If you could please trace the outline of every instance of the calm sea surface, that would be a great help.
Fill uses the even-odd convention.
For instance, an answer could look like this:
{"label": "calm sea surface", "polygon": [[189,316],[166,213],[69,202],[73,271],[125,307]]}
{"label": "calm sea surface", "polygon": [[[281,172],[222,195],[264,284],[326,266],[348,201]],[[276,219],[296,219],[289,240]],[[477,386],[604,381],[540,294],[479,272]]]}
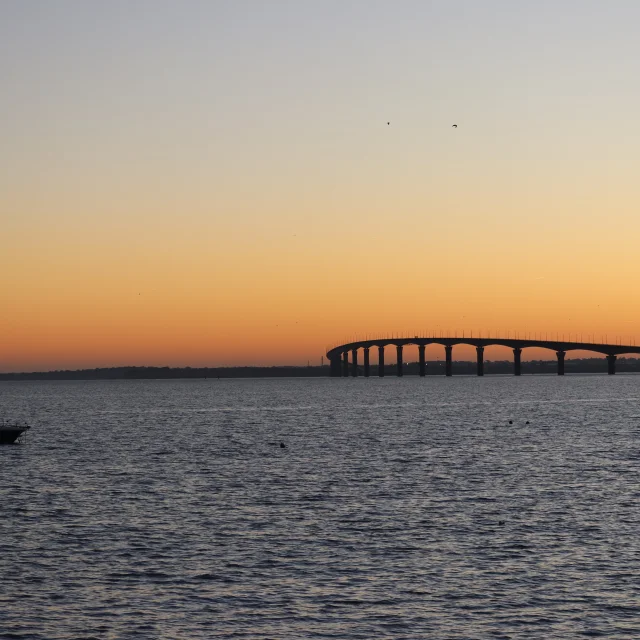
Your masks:
{"label": "calm sea surface", "polygon": [[640,638],[640,375],[607,376],[363,379],[212,380],[0,383],[0,416],[27,419],[34,426],[24,446],[0,446],[0,639],[141,638],[357,639],[396,638]]}

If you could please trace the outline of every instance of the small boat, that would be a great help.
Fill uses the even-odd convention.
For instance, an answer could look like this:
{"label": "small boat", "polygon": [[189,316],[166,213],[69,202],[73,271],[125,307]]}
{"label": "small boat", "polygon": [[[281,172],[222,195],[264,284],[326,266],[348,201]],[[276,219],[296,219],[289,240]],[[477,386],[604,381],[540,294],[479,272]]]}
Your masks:
{"label": "small boat", "polygon": [[9,422],[2,419],[0,421],[0,445],[5,444],[12,444],[22,442],[26,433],[31,427],[25,423]]}

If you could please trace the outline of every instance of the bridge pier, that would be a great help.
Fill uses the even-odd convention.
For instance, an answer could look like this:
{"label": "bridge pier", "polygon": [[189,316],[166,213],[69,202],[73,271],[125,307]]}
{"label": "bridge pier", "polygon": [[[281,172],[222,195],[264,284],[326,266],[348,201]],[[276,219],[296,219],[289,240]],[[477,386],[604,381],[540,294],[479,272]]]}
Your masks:
{"label": "bridge pier", "polygon": [[426,374],[425,350],[425,345],[419,345],[418,349],[419,351],[419,375],[423,378]]}
{"label": "bridge pier", "polygon": [[330,359],[330,377],[341,377],[342,373],[342,366],[341,360],[339,355]]}
{"label": "bridge pier", "polygon": [[369,347],[365,347],[363,348],[364,354],[364,376],[369,378],[370,374],[370,361],[369,357],[370,355],[369,351]]}
{"label": "bridge pier", "polygon": [[613,375],[617,372],[616,371],[615,369],[616,365],[617,356],[613,354],[612,354],[605,356],[607,357],[608,365],[608,375]]}
{"label": "bridge pier", "polygon": [[452,345],[445,345],[445,374],[448,378],[452,376]]}
{"label": "bridge pier", "polygon": [[397,352],[397,376],[402,378],[403,374],[403,347],[402,345],[398,345],[396,346]]}
{"label": "bridge pier", "polygon": [[522,348],[513,348],[514,360],[514,376],[521,376],[521,358]]}
{"label": "bridge pier", "polygon": [[562,377],[565,373],[565,357],[566,353],[563,351],[556,351],[558,366],[557,374]]}
{"label": "bridge pier", "polygon": [[349,370],[348,351],[344,351],[342,355],[343,360],[342,361],[342,376],[344,377],[348,377],[349,375]]}
{"label": "bridge pier", "polygon": [[353,348],[352,353],[352,376],[357,378],[358,374],[358,350]]}
{"label": "bridge pier", "polygon": [[476,347],[477,355],[477,376],[484,376],[483,359],[484,347],[479,346]]}
{"label": "bridge pier", "polygon": [[384,346],[378,346],[378,377],[384,377],[385,373],[384,350]]}

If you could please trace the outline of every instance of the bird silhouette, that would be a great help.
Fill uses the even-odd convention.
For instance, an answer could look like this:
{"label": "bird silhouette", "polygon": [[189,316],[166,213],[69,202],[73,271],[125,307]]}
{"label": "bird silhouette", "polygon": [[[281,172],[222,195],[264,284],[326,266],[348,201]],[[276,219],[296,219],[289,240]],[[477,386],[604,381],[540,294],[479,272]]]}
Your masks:
{"label": "bird silhouette", "polygon": [[390,122],[387,122],[387,125],[390,125]]}
{"label": "bird silhouette", "polygon": [[453,124],[452,126],[453,128],[457,128],[459,126],[457,124]]}

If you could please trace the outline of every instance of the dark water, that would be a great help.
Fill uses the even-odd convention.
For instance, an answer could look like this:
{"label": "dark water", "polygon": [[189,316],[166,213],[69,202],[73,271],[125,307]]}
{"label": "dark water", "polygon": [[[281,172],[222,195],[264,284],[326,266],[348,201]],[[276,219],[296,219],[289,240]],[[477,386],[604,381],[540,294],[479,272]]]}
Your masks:
{"label": "dark water", "polygon": [[411,638],[640,638],[640,376],[608,376],[363,379],[232,380],[0,383],[0,416],[28,419],[34,426],[26,445],[0,447],[0,638],[163,638],[340,639]]}

